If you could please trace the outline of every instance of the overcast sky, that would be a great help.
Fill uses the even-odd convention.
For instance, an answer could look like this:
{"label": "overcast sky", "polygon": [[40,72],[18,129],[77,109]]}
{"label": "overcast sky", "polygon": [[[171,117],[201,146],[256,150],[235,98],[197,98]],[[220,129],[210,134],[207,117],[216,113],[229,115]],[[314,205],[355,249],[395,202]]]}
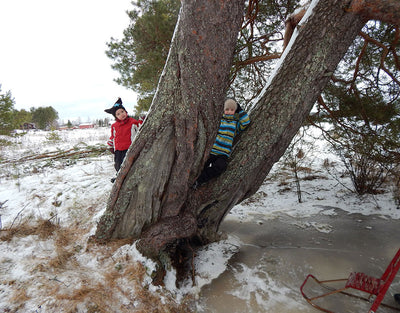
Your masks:
{"label": "overcast sky", "polygon": [[63,0],[0,0],[0,28],[1,32],[0,65],[0,81],[2,93],[10,90],[15,101],[15,108],[28,110],[32,107],[51,106],[58,112],[60,119],[74,119],[80,117],[83,123],[91,119],[111,117],[103,110],[113,105],[117,98],[121,97],[128,112],[133,114],[133,107],[136,102],[136,93],[118,85],[113,80],[119,74],[111,68],[112,60],[105,55],[106,43],[112,37],[121,39],[123,30],[130,24],[126,11],[132,9],[131,0]]}

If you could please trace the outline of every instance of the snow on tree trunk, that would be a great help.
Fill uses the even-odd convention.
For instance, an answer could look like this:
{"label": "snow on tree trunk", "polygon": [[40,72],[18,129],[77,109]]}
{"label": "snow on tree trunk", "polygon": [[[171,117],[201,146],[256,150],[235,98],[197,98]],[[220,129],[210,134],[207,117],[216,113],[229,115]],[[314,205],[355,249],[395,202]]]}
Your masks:
{"label": "snow on tree trunk", "polygon": [[140,240],[138,246],[146,255],[155,256],[168,245],[181,238],[197,238],[203,243],[215,240],[222,220],[232,207],[255,193],[263,182],[274,163],[278,161],[303,122],[346,51],[365,23],[360,17],[344,9],[348,0],[313,1],[305,23],[300,23],[277,71],[252,107],[250,116],[251,124],[241,136],[234,150],[226,172],[218,178],[195,191],[189,188],[198,175],[214,141],[221,114],[230,66],[243,11],[243,1],[182,1],[182,7],[167,63],[148,117],[130,149],[112,191],[106,210],[99,223],[95,236],[98,240],[133,237]]}

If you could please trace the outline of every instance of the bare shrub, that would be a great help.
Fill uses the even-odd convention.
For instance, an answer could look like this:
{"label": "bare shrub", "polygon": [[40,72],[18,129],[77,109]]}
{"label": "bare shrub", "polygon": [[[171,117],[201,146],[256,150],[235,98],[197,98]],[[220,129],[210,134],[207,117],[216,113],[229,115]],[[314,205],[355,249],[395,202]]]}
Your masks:
{"label": "bare shrub", "polygon": [[315,140],[306,139],[306,130],[308,130],[304,127],[299,130],[299,131],[293,139],[290,145],[286,151],[283,157],[283,166],[290,168],[292,174],[296,185],[296,190],[298,198],[298,202],[302,204],[301,178],[302,180],[300,173],[305,173],[304,177],[305,176],[309,176],[312,172],[312,165],[313,161],[309,158],[314,148]]}
{"label": "bare shrub", "polygon": [[397,210],[398,209],[400,209],[400,171],[397,171],[393,173],[392,178],[393,176],[392,185],[392,190],[393,198],[395,202]]}
{"label": "bare shrub", "polygon": [[382,192],[381,188],[387,180],[399,167],[400,163],[394,150],[390,151],[385,146],[385,140],[376,133],[343,132],[329,138],[332,146],[334,150],[339,156],[345,168],[347,173],[351,179],[355,192],[360,195],[367,194],[377,194]]}

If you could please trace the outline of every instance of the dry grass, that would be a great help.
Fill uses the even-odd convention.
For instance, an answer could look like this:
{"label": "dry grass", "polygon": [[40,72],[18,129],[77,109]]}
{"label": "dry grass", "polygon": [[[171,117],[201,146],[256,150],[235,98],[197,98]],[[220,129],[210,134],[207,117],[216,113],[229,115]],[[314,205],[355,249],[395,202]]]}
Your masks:
{"label": "dry grass", "polygon": [[76,252],[70,245],[71,243],[75,241],[76,237],[76,233],[69,229],[63,228],[59,228],[56,232],[55,244],[57,256],[52,259],[48,262],[49,266],[53,268],[65,268],[65,267],[69,260],[73,257]]}
{"label": "dry grass", "polygon": [[20,312],[25,306],[26,300],[27,302],[30,298],[27,294],[27,292],[25,288],[19,288],[15,290],[14,290],[12,295],[10,299],[10,302],[16,306],[12,309],[11,308],[4,312]]}
{"label": "dry grass", "polygon": [[40,220],[36,228],[36,233],[39,237],[41,239],[46,239],[53,235],[53,234],[56,230],[60,228],[59,225],[57,225],[53,224],[50,220]]}
{"label": "dry grass", "polygon": [[[99,284],[93,287],[87,286],[83,286],[78,289],[74,290],[71,295],[65,294],[60,294],[56,295],[56,300],[69,300],[67,301],[63,301],[66,305],[66,307],[71,307],[69,306],[77,307],[79,303],[87,303],[86,307],[91,307],[92,312],[113,312],[112,307],[110,307],[109,303],[113,304],[112,298],[112,294],[103,284]],[[92,310],[97,307],[96,311]]]}
{"label": "dry grass", "polygon": [[65,266],[74,254],[74,253],[63,248],[58,248],[56,249],[57,255],[48,262],[48,266],[52,268],[59,268],[57,269],[65,268]]}
{"label": "dry grass", "polygon": [[[152,291],[143,283],[147,274],[144,265],[135,261],[127,254],[117,257],[113,255],[122,245],[132,244],[132,240],[117,240],[105,245],[88,244],[86,250],[76,249],[79,238],[84,238],[85,230],[72,228],[64,228],[47,220],[39,220],[33,225],[26,223],[1,232],[1,240],[10,241],[16,238],[37,235],[40,240],[53,239],[56,256],[49,259],[37,258],[36,265],[31,263],[31,273],[38,272],[42,274],[36,276],[35,283],[42,286],[41,292],[43,304],[48,310],[68,312],[81,312],[83,307],[86,312],[96,313],[115,312],[125,313],[132,312],[176,313],[191,312],[191,298],[189,296],[184,304],[177,304],[173,296],[161,289],[156,292]],[[10,305],[15,312],[23,309],[26,302],[29,298],[27,292],[30,287],[29,283],[23,289],[18,282],[4,281],[8,286],[12,286],[13,292]],[[103,273],[103,279],[92,279],[85,264],[80,264],[74,257],[78,252],[93,256],[101,266],[98,273]],[[78,279],[70,283],[66,277],[70,276]],[[57,279],[58,274],[63,274],[64,278],[61,280]]]}
{"label": "dry grass", "polygon": [[25,288],[19,288],[15,290],[11,298],[11,301],[17,303],[24,303],[31,298],[28,296]]}
{"label": "dry grass", "polygon": [[35,225],[32,225],[27,222],[10,228],[1,230],[0,235],[0,241],[11,241],[15,237],[26,237],[32,235],[36,235],[42,240],[47,238],[53,235],[54,231],[60,227],[54,224],[49,220],[39,219]]}
{"label": "dry grass", "polygon": [[24,223],[9,229],[2,230],[0,234],[0,240],[9,242],[16,237],[25,237],[33,235],[37,235],[42,240],[46,240],[54,237],[55,247],[57,255],[49,261],[45,269],[39,265],[37,266],[37,270],[41,271],[45,270],[48,266],[54,268],[64,268],[66,264],[76,252],[70,244],[75,241],[78,234],[82,232],[77,229],[73,229],[63,228],[59,225],[53,223],[49,220],[39,219],[34,226],[28,223]]}
{"label": "dry grass", "polygon": [[[87,296],[87,303],[95,304],[98,307],[104,307],[103,301],[105,296],[108,297],[106,303],[118,303],[118,298],[123,297],[129,301],[130,304],[120,305],[119,312],[129,312],[148,313],[146,312],[163,313],[167,312],[174,313],[188,313],[193,311],[190,308],[190,298],[188,297],[187,302],[182,304],[177,304],[171,295],[162,291],[158,292],[153,292],[146,286],[142,286],[146,275],[146,270],[143,264],[133,261],[128,255],[119,260],[118,264],[122,264],[122,268],[109,271],[104,274],[104,285],[99,285],[92,289]],[[164,303],[161,299],[162,297],[167,300]]]}
{"label": "dry grass", "polygon": [[[84,304],[86,308],[87,312],[98,312],[102,313],[114,312],[127,313],[131,312],[144,313],[150,312],[159,313],[163,313],[167,312],[174,313],[187,313],[192,311],[187,304],[180,305],[175,303],[171,297],[165,304],[161,300],[160,294],[151,292],[148,288],[142,286],[143,279],[146,272],[144,266],[139,263],[134,263],[130,260],[124,270],[117,270],[105,271],[103,283],[98,283],[94,285],[83,285],[69,293],[60,293],[55,296],[58,301],[64,303],[63,307],[77,308],[79,304]],[[120,301],[121,296],[126,300]],[[168,299],[168,295],[163,297]]]}

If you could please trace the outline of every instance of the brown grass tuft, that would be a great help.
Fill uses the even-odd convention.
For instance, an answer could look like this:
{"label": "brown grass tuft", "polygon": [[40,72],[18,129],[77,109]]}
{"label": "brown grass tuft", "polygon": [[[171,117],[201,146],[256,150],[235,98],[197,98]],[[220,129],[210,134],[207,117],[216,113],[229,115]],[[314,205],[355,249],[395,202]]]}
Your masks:
{"label": "brown grass tuft", "polygon": [[15,290],[12,297],[11,296],[11,301],[16,304],[22,304],[29,300],[30,298],[27,294],[25,289],[23,288],[19,288]]}
{"label": "brown grass tuft", "polygon": [[132,264],[128,265],[124,272],[124,277],[131,281],[136,281],[139,283],[143,281],[146,273],[146,270],[144,266],[140,263],[134,263],[136,264]]}
{"label": "brown grass tuft", "polygon": [[55,243],[57,247],[63,247],[67,246],[72,243],[70,242],[75,242],[76,238],[76,232],[71,229],[63,228],[59,228],[56,233],[57,237],[56,238]]}
{"label": "brown grass tuft", "polygon": [[115,288],[116,280],[121,277],[121,274],[118,272],[114,270],[113,271],[109,271],[104,274],[105,281],[107,284],[108,285],[113,288],[114,286]]}
{"label": "brown grass tuft", "polygon": [[76,237],[74,232],[69,229],[59,227],[56,232],[55,244],[57,256],[50,260],[48,263],[49,266],[55,268],[64,268],[70,259],[75,255],[76,251],[73,247],[67,247],[73,242],[75,242]]}
{"label": "brown grass tuft", "polygon": [[0,235],[0,241],[11,241],[15,237],[26,237],[32,235],[37,235],[42,240],[52,236],[56,229],[60,226],[56,225],[49,220],[39,219],[35,225],[31,225],[27,223],[24,223],[17,226],[13,226],[12,228],[1,230]]}
{"label": "brown grass tuft", "polygon": [[105,286],[99,283],[96,287],[83,286],[80,288],[73,291],[72,295],[59,294],[55,297],[59,300],[69,300],[69,305],[75,305],[75,306],[79,303],[87,303],[88,312],[96,312],[105,313],[112,312],[112,308],[107,304],[116,301],[112,298],[112,294],[111,290],[107,290]]}
{"label": "brown grass tuft", "polygon": [[21,224],[20,226],[11,228],[12,229],[7,229],[1,230],[0,235],[0,240],[3,241],[9,242],[10,241],[15,237],[24,237],[35,234],[35,227],[28,225]]}
{"label": "brown grass tuft", "polygon": [[51,259],[48,263],[49,267],[56,268],[65,268],[65,266],[70,259],[74,254],[74,253],[63,248],[56,248],[57,256]]}
{"label": "brown grass tuft", "polygon": [[50,220],[39,220],[38,224],[36,227],[36,233],[39,237],[40,239],[44,239],[48,238],[54,234],[55,230],[59,228],[59,225],[57,225],[53,224]]}

